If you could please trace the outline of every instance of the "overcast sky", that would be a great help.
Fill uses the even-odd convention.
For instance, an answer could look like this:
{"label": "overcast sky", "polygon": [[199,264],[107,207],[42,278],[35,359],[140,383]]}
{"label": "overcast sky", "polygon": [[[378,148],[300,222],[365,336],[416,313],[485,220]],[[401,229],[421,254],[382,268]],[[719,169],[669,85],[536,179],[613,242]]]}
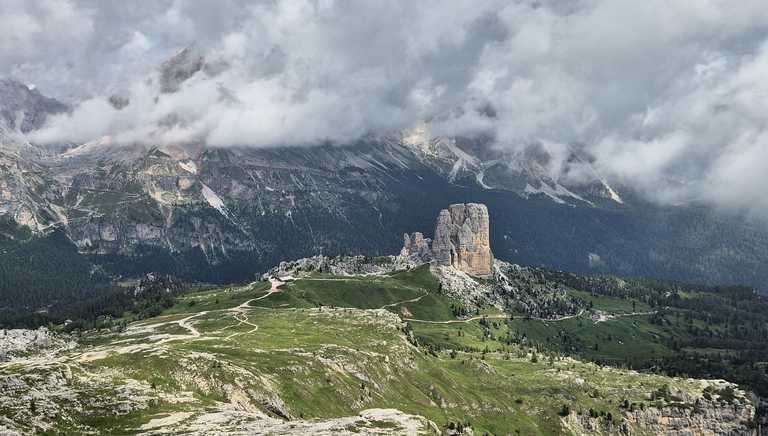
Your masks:
{"label": "overcast sky", "polygon": [[[85,142],[109,134],[121,141],[164,143],[197,141],[216,146],[309,145],[327,140],[345,142],[368,133],[387,132],[407,127],[422,119],[432,119],[435,131],[445,134],[493,133],[498,146],[519,149],[540,142],[554,150],[575,147],[594,157],[596,167],[611,180],[630,184],[653,199],[673,203],[694,198],[733,210],[745,210],[768,217],[768,123],[768,9],[764,0],[652,0],[494,1],[472,0],[332,1],[214,1],[2,0],[0,7],[0,73],[37,86],[43,93],[77,105],[72,115],[54,120],[37,139]],[[157,67],[165,60],[191,43],[204,55],[208,68],[183,84],[180,92],[158,96]],[[119,112],[105,101],[113,93],[130,98],[131,104]]]}

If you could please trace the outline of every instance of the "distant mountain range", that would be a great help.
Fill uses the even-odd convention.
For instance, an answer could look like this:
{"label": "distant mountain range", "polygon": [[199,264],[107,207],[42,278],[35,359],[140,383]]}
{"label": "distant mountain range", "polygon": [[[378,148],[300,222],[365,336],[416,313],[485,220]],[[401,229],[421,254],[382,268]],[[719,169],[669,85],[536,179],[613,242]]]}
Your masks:
{"label": "distant mountain range", "polygon": [[[42,240],[55,229],[62,230],[83,258],[101,270],[116,277],[136,276],[152,270],[196,281],[243,281],[283,260],[318,254],[358,253],[381,254],[395,253],[403,243],[399,235],[414,228],[427,228],[443,205],[455,202],[483,202],[491,210],[492,248],[497,257],[519,263],[541,265],[579,272],[607,272],[626,275],[646,275],[700,282],[741,282],[759,286],[768,279],[768,233],[764,226],[739,218],[720,215],[702,206],[661,207],[642,201],[629,186],[613,186],[590,164],[589,159],[573,152],[552,172],[552,155],[544,144],[519,153],[494,149],[487,138],[434,138],[425,122],[406,132],[364,138],[353,144],[308,147],[216,148],[185,144],[161,147],[117,144],[108,136],[83,144],[40,145],[29,142],[26,134],[41,127],[48,116],[68,111],[69,107],[21,83],[6,79],[0,81],[0,214],[7,218],[2,226],[24,225]],[[162,67],[163,92],[175,92],[179,85],[205,66],[191,52],[181,52]],[[131,104],[127,98],[115,96],[109,100],[117,109]],[[577,172],[579,177],[557,176]]]}

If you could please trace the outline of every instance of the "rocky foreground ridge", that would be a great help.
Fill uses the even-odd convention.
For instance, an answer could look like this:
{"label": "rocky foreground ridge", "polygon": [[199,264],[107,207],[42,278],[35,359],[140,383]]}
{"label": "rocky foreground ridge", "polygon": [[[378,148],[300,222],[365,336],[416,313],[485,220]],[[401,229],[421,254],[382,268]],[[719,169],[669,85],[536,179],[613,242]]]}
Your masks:
{"label": "rocky foreground ridge", "polygon": [[[387,408],[396,403],[410,410],[415,389],[422,408],[453,416],[499,415],[518,420],[521,412],[537,423],[538,432],[586,435],[757,435],[749,423],[755,411],[746,393],[724,381],[672,378],[594,365],[563,357],[549,363],[535,359],[535,351],[522,349],[514,355],[491,353],[481,359],[462,353],[459,359],[430,355],[409,341],[404,322],[395,314],[382,309],[322,308],[271,310],[248,308],[247,303],[225,309],[159,317],[130,324],[125,330],[84,334],[75,347],[37,347],[36,351],[0,364],[0,434],[18,435],[39,433],[78,434],[106,432],[109,426],[123,434],[264,435],[286,434],[447,435],[475,435],[468,423],[464,430],[411,412]],[[561,399],[573,394],[576,407],[558,417],[541,413],[544,407],[551,409],[546,391]],[[233,303],[250,297],[248,287],[233,291],[216,290],[206,297],[210,302],[235,296]],[[631,398],[612,416],[590,406],[618,404],[619,398]],[[351,347],[338,331],[355,332],[361,340]],[[21,336],[34,337],[34,332],[0,336],[0,346]],[[525,385],[526,400],[516,400],[512,390]],[[286,328],[296,328],[305,335],[285,335]],[[560,421],[546,425],[547,415]],[[434,371],[446,378],[431,378]]]}
{"label": "rocky foreground ridge", "polygon": [[722,394],[713,396],[707,393],[715,391],[722,393],[733,391],[735,385],[719,380],[703,381],[705,396],[694,396],[680,390],[674,393],[683,397],[677,404],[657,405],[653,407],[632,408],[623,413],[624,422],[618,425],[594,414],[589,414],[572,412],[562,418],[563,426],[576,435],[630,435],[641,434],[675,436],[713,436],[718,435],[741,436],[751,436],[760,434],[749,424],[753,419],[756,410],[741,391],[736,398],[726,400]]}

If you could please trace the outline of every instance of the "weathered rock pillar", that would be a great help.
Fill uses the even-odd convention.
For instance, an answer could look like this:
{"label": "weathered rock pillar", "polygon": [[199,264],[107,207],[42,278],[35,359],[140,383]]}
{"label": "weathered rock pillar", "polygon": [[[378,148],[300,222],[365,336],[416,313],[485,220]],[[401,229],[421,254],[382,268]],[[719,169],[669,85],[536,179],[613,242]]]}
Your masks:
{"label": "weathered rock pillar", "polygon": [[490,248],[489,227],[489,214],[486,206],[482,204],[468,203],[469,204],[451,204],[448,209],[441,210],[437,220],[432,246],[432,251],[435,262],[442,265],[449,265],[474,276],[487,277],[492,275],[492,266],[493,256]]}

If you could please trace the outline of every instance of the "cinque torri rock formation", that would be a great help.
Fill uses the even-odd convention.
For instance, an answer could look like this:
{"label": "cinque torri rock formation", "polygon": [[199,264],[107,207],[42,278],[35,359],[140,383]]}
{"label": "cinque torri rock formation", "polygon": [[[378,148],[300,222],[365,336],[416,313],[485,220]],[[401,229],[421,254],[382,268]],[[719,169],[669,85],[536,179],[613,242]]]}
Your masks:
{"label": "cinque torri rock formation", "polygon": [[451,205],[446,209],[441,210],[438,216],[435,228],[433,240],[427,239],[419,232],[404,236],[404,245],[400,256],[432,262],[439,265],[450,266],[471,275],[481,277],[488,277],[492,276],[493,257],[490,246],[489,227],[489,213],[486,205],[473,203]]}

